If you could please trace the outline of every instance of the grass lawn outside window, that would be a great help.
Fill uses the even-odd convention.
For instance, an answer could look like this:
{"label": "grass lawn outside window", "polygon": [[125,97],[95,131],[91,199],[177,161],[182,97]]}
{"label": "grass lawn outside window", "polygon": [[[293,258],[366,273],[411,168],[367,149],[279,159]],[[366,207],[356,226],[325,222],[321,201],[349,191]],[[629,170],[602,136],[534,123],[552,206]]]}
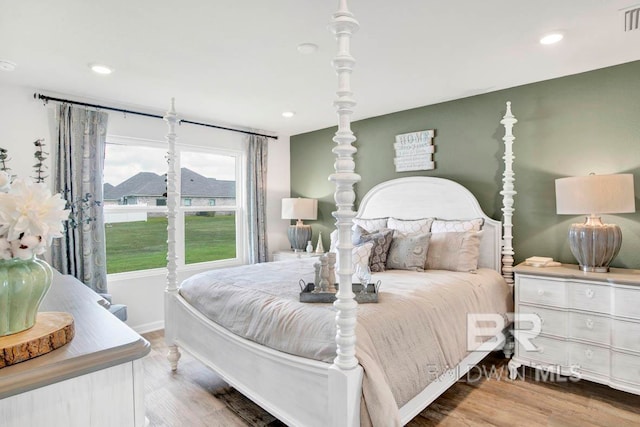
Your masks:
{"label": "grass lawn outside window", "polygon": [[[106,235],[107,269],[107,274],[166,267],[167,245],[167,218],[163,216],[150,216],[146,221],[141,221],[107,224],[105,228]],[[210,215],[211,213],[191,214],[185,216],[185,264],[228,259],[236,257],[236,242],[235,215]]]}

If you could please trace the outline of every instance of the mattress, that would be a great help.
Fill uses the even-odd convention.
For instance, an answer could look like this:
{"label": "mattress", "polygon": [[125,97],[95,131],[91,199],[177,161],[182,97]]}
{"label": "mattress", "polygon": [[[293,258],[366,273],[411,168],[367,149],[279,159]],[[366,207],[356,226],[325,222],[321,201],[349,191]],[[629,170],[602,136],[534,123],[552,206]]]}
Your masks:
{"label": "mattress", "polygon": [[[437,270],[422,272],[394,270],[374,274],[372,280],[381,282],[379,303],[359,304],[358,313],[356,355],[364,369],[363,400],[374,425],[397,425],[397,410],[449,368],[457,365],[469,352],[467,341],[467,313],[505,314],[512,311],[511,289],[497,272],[489,269],[479,269],[474,274]],[[335,310],[332,304],[299,303],[300,281],[313,282],[315,258],[306,258],[207,271],[193,276],[181,283],[180,294],[185,300],[208,318],[237,335],[280,351],[329,363],[335,358]]]}

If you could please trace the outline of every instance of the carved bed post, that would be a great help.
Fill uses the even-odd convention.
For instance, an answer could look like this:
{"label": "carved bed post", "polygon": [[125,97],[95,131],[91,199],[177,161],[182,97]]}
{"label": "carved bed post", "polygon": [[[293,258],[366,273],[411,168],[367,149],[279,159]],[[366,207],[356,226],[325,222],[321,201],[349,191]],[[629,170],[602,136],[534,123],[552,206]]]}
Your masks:
{"label": "carved bed post", "polygon": [[[176,182],[175,157],[175,142],[177,138],[175,128],[179,120],[175,111],[175,99],[172,97],[170,110],[165,114],[164,119],[167,123],[169,128],[166,138],[168,145],[167,161],[168,163],[167,180],[167,216],[168,220],[167,233],[168,252],[167,253],[167,284],[165,292],[165,300],[176,296],[178,291],[177,276],[176,235],[176,213],[180,195]],[[181,355],[177,347],[173,341],[175,337],[172,329],[175,323],[172,319],[172,315],[166,308],[168,305],[165,301],[165,340],[169,346],[169,350],[167,356],[173,371],[177,370],[177,365]]]}
{"label": "carved bed post", "polygon": [[351,91],[351,74],[355,61],[350,52],[350,37],[360,26],[348,9],[346,0],[339,0],[339,9],[333,15],[330,28],[337,38],[338,52],[332,63],[338,75],[337,98],[334,102],[338,116],[338,129],[332,140],[337,144],[332,151],[336,155],[335,172],[328,178],[336,185],[335,198],[337,211],[333,212],[338,230],[339,288],[334,305],[337,311],[336,320],[337,332],[336,336],[337,354],[329,373],[329,407],[332,414],[332,426],[352,426],[359,425],[359,402],[361,390],[362,371],[355,354],[357,311],[357,303],[352,288],[352,226],[355,215],[353,204],[355,199],[354,184],[361,179],[355,172],[353,156],[357,149],[351,145],[356,139],[350,127],[353,108],[356,104]]}
{"label": "carved bed post", "polygon": [[514,281],[513,276],[514,252],[512,244],[513,239],[512,230],[513,226],[512,221],[514,200],[513,196],[517,194],[514,188],[515,175],[512,168],[515,157],[512,150],[513,143],[515,139],[512,132],[513,126],[517,121],[511,111],[511,102],[506,102],[506,112],[501,122],[505,128],[505,135],[503,139],[505,145],[504,160],[503,189],[500,193],[503,197],[503,228],[502,267],[502,274],[504,278],[509,285],[513,285]]}

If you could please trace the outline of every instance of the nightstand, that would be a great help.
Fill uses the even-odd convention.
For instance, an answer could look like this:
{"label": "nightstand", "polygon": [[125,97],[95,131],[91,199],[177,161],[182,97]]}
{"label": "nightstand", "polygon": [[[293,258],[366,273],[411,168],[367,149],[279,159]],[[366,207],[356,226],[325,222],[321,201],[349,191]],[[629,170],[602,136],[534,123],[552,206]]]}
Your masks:
{"label": "nightstand", "polygon": [[[619,269],[613,268],[607,273],[588,273],[580,271],[578,266],[565,264],[559,267],[532,267],[521,264],[514,268],[515,276],[514,296],[516,317],[514,325],[516,338],[515,355],[509,363],[510,377],[514,380],[519,374],[518,370],[523,364],[543,371],[542,378],[549,378],[549,372],[575,379],[584,379],[608,385],[614,388],[640,395],[640,270]],[[531,314],[539,318],[540,333],[527,336],[532,327]],[[532,346],[526,345],[529,338]]]}
{"label": "nightstand", "polygon": [[318,257],[322,254],[314,253],[301,252],[296,252],[289,250],[282,251],[276,251],[272,253],[272,261],[280,261],[284,260],[302,258],[314,257]]}

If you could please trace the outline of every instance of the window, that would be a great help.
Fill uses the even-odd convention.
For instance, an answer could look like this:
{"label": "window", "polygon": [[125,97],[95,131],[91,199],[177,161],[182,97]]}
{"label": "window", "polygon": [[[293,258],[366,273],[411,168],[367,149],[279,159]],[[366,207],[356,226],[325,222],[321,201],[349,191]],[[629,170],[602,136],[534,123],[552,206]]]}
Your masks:
{"label": "window", "polygon": [[[119,137],[108,137],[105,155],[104,180],[104,201],[107,256],[107,270],[109,274],[165,267],[167,247],[166,144]],[[176,248],[179,268],[189,264],[202,263],[237,261],[241,258],[242,220],[239,214],[242,210],[240,176],[242,152],[185,146],[176,144],[176,169],[181,171],[178,178],[182,194],[187,195],[177,209],[176,222]]]}

